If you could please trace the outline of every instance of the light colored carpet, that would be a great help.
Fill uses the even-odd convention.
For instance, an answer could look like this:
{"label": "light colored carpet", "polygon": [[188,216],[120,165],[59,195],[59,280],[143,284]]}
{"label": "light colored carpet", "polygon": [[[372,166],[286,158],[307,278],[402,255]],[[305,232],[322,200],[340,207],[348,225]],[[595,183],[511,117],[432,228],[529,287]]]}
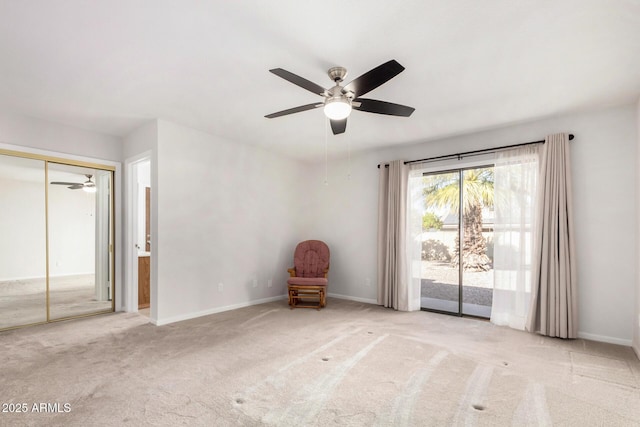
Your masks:
{"label": "light colored carpet", "polygon": [[[45,278],[5,281],[0,281],[0,329],[37,323],[46,321],[46,287]],[[111,310],[112,305],[111,301],[97,301],[95,297],[94,274],[88,274],[71,276],[51,277],[50,282],[50,319],[57,319],[83,315]]]}
{"label": "light colored carpet", "polygon": [[[325,310],[291,309],[282,301],[240,309],[160,327],[149,324],[146,316],[118,313],[0,333],[0,378],[2,402],[27,403],[28,413],[0,413],[0,425],[92,426],[267,425],[298,426],[308,425],[391,426],[508,426],[549,425],[572,426],[640,426],[640,363],[630,348],[581,340],[567,341],[546,338],[495,326],[487,322],[424,312],[402,313],[372,305],[329,299]],[[33,403],[59,403],[60,413],[32,413]]]}

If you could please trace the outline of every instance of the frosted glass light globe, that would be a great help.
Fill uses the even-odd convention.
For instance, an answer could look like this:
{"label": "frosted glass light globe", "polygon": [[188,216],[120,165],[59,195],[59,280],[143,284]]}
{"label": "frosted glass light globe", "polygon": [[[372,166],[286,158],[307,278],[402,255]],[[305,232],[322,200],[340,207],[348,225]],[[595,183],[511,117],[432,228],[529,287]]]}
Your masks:
{"label": "frosted glass light globe", "polygon": [[352,108],[348,100],[342,97],[333,97],[335,98],[330,98],[325,101],[324,112],[326,116],[330,119],[335,120],[342,120],[348,117],[352,109]]}

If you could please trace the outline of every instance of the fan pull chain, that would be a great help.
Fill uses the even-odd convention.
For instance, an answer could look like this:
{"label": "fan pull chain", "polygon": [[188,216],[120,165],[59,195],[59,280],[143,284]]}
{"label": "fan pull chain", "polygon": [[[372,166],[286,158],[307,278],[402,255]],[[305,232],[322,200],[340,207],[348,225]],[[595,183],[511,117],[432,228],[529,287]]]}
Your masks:
{"label": "fan pull chain", "polygon": [[328,187],[328,129],[329,119],[325,117],[325,176],[324,185]]}
{"label": "fan pull chain", "polygon": [[347,142],[348,146],[348,172],[347,179],[350,180],[351,178],[351,133],[349,133]]}

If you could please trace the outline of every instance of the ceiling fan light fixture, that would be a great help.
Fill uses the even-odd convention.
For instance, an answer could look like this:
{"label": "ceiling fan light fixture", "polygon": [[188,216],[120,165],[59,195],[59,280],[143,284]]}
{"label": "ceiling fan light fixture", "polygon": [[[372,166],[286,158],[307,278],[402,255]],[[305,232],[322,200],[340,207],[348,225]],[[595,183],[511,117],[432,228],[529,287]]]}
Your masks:
{"label": "ceiling fan light fixture", "polygon": [[339,96],[337,97],[327,98],[325,102],[324,108],[324,112],[327,117],[332,120],[341,120],[345,119],[349,116],[352,109],[349,99],[344,96]]}
{"label": "ceiling fan light fixture", "polygon": [[87,192],[88,193],[96,193],[97,188],[95,183],[91,181],[92,175],[90,174],[86,174],[88,175],[84,175],[89,179],[83,184],[83,191]]}

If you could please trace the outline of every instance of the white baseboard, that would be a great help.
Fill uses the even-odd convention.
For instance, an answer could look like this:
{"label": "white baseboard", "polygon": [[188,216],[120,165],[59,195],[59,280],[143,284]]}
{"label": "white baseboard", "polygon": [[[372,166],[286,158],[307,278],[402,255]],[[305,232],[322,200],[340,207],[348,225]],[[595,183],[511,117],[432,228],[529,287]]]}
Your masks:
{"label": "white baseboard", "polygon": [[335,298],[348,300],[365,303],[377,305],[377,300],[373,299],[362,298],[344,295],[332,293],[327,293],[327,296]]}
{"label": "white baseboard", "polygon": [[157,326],[161,326],[177,322],[213,314],[260,304],[282,300],[287,298],[286,294],[278,296],[271,297],[225,306],[221,307],[217,307],[210,309],[197,312],[180,315],[158,320],[156,319],[151,319],[151,323]]}
{"label": "white baseboard", "polygon": [[607,343],[631,347],[633,342],[629,339],[623,339],[612,337],[582,332],[578,332],[578,337],[589,340]]}
{"label": "white baseboard", "polygon": [[640,343],[636,345],[632,345],[632,349],[633,349],[638,359],[640,360]]}
{"label": "white baseboard", "polygon": [[[16,281],[39,280],[45,280],[47,276],[38,276],[36,277],[18,277],[4,278],[0,278],[0,282]],[[69,277],[89,275],[92,275],[96,272],[92,271],[91,272],[81,273],[59,274],[50,274],[49,276],[50,278]]]}

